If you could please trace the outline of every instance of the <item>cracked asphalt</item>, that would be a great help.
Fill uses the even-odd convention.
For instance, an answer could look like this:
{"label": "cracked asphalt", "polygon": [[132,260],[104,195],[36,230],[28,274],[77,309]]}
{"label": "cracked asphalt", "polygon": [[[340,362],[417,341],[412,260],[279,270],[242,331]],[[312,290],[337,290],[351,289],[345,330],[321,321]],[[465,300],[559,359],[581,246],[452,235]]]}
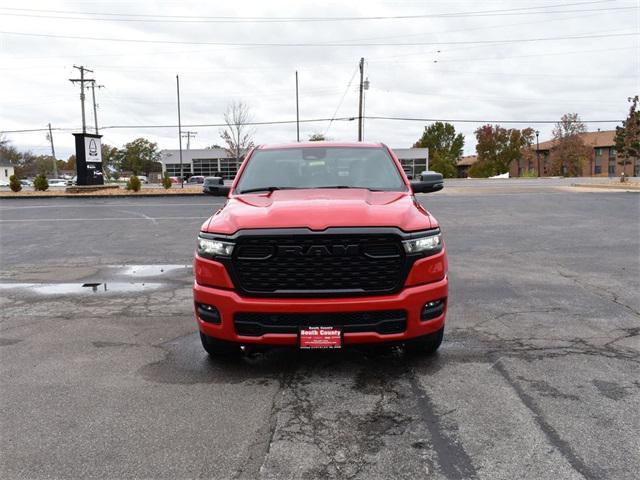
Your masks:
{"label": "cracked asphalt", "polygon": [[190,262],[197,228],[221,201],[205,197],[179,198],[0,200],[0,477],[9,479],[34,478],[253,478],[636,479],[640,465],[640,195],[621,192],[579,193],[570,189],[509,182],[498,188],[459,187],[419,198],[441,221],[449,251],[451,288],[450,308],[443,346],[434,358],[407,356],[402,349],[352,349],[336,352],[271,351],[221,363],[209,360],[200,345],[192,315]]}

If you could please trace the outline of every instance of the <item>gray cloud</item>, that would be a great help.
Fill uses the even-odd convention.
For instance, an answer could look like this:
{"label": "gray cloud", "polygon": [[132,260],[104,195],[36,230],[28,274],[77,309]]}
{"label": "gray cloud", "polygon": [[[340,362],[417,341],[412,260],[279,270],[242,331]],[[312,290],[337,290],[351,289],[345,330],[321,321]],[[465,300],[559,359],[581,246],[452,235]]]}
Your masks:
{"label": "gray cloud", "polygon": [[[225,106],[232,99],[242,99],[250,105],[256,121],[295,119],[294,71],[299,70],[301,118],[331,117],[346,90],[345,100],[337,116],[357,116],[357,74],[348,90],[347,86],[361,56],[367,59],[366,74],[372,83],[366,97],[366,114],[381,116],[510,120],[556,119],[566,112],[577,112],[585,119],[623,119],[627,109],[626,97],[639,92],[639,37],[621,37],[475,45],[322,47],[230,47],[198,45],[134,43],[0,35],[0,130],[44,127],[49,122],[58,127],[80,127],[79,90],[67,80],[77,74],[71,66],[82,64],[95,70],[95,78],[107,88],[98,91],[100,125],[172,124],[176,123],[175,74],[180,73],[183,123],[220,123]],[[156,23],[57,19],[8,16],[12,11],[0,8],[0,31],[93,37],[187,42],[286,43],[370,42],[375,43],[462,42],[639,32],[637,2],[621,0],[565,7],[571,13],[555,14],[504,15],[514,8],[559,5],[548,0],[541,0],[534,4],[496,0],[484,2],[425,2],[415,1],[339,2],[249,1],[225,2],[91,2],[37,0],[21,2],[24,9],[157,15],[300,17],[336,16],[413,15],[485,10],[504,10],[493,16],[340,22],[236,23]],[[367,120],[365,137],[395,146],[409,146],[420,136],[424,123]],[[104,141],[118,146],[141,135],[157,141],[162,148],[177,147],[176,129],[103,129]],[[257,126],[256,141],[262,144],[295,140],[295,125]],[[48,149],[44,133],[7,135],[17,147],[44,154]],[[335,140],[354,140],[358,129],[355,122],[333,122],[328,135]],[[201,127],[192,145],[197,148],[220,142],[217,127]],[[68,131],[54,134],[60,158],[73,152],[73,138]],[[466,153],[474,151],[474,124],[456,123],[456,129],[466,134]],[[301,125],[302,137],[327,130],[327,123]],[[552,125],[538,125],[542,139],[549,137]],[[89,125],[93,125],[90,104],[86,105]],[[592,125],[588,128],[613,128],[613,124]]]}

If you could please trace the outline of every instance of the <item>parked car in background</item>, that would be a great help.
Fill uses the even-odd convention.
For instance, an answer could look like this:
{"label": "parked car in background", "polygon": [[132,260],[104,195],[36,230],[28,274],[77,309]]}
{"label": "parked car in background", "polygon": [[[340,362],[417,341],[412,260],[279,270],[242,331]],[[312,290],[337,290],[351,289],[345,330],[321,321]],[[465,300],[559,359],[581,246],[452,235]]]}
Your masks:
{"label": "parked car in background", "polygon": [[173,185],[174,184],[180,184],[181,182],[180,178],[175,176],[170,176],[172,177],[169,177]]}
{"label": "parked car in background", "polygon": [[193,175],[195,176],[191,176],[186,183],[191,184],[203,184],[205,180],[205,177],[203,176],[197,176]]}
{"label": "parked car in background", "polygon": [[27,179],[20,179],[20,182],[23,187],[33,187],[33,183],[31,180]]}
{"label": "parked car in background", "polygon": [[208,177],[204,179],[203,188],[203,193],[208,194],[216,195],[218,193],[220,185],[224,185],[224,180],[220,177]]}
{"label": "parked car in background", "polygon": [[8,180],[0,180],[0,187],[8,187],[10,185]]}
{"label": "parked car in background", "polygon": [[67,185],[67,180],[58,178],[54,178],[56,179],[48,179],[48,183],[49,187],[66,187]]}
{"label": "parked car in background", "polygon": [[143,175],[139,175],[138,177],[141,183],[144,184],[148,184],[149,182],[148,177]]}

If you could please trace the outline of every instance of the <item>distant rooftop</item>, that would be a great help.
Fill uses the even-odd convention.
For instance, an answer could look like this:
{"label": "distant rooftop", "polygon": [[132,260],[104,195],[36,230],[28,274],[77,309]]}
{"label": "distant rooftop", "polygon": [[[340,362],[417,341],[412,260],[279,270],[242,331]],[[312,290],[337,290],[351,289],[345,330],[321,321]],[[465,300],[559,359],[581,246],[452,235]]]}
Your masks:
{"label": "distant rooftop", "polygon": [[[579,135],[585,144],[593,148],[602,147],[611,147],[615,145],[614,136],[615,138],[615,130],[603,131],[587,132]],[[556,140],[548,140],[550,141],[540,142],[539,147],[540,150],[550,150],[554,145]],[[535,142],[531,147],[536,148]]]}

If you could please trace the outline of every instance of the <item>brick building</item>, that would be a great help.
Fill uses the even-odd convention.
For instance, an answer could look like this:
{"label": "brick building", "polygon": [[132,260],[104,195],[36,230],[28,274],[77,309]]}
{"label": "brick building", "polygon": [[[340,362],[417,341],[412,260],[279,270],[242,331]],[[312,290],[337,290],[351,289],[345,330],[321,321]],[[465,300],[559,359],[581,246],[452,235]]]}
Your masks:
{"label": "brick building", "polygon": [[[614,144],[615,130],[588,132],[580,135],[583,141],[591,150],[590,158],[582,165],[581,176],[597,176],[606,177],[621,176],[624,167],[619,164],[619,158],[617,157]],[[551,167],[550,152],[556,142],[552,140],[540,143],[537,149],[535,143],[532,147],[535,153],[528,161],[524,158],[513,162],[510,168],[510,176],[514,177],[521,176],[526,172],[538,172],[538,161],[540,170],[540,176],[547,176],[551,174]],[[625,172],[629,176],[640,176],[640,160],[629,158]]]}
{"label": "brick building", "polygon": [[464,156],[460,158],[457,162],[456,166],[457,170],[457,178],[468,178],[468,171],[471,166],[477,161],[477,155],[467,155],[469,156]]}

